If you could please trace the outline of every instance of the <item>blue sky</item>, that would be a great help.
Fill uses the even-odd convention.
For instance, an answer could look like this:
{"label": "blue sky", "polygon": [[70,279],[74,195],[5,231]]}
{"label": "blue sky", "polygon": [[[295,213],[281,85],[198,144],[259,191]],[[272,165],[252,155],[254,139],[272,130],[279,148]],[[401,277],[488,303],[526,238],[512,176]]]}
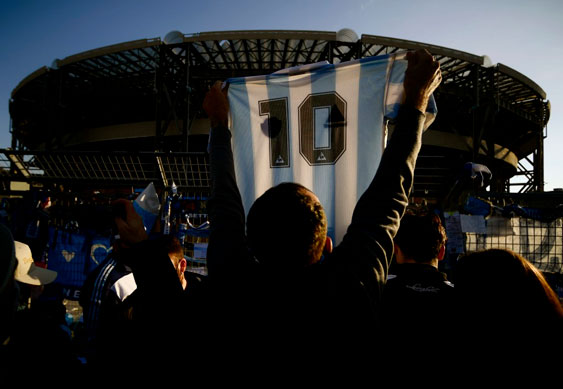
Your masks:
{"label": "blue sky", "polygon": [[479,55],[487,54],[494,63],[502,63],[517,70],[533,80],[545,90],[552,107],[545,145],[545,190],[563,187],[563,152],[559,149],[563,142],[563,81],[560,75],[563,71],[563,0],[469,0],[465,1],[447,0],[408,1],[354,0],[294,1],[209,0],[195,1],[138,0],[112,1],[53,0],[45,1],[14,0],[2,2],[0,6],[0,31],[3,53],[0,57],[0,148],[8,147],[10,143],[8,103],[12,89],[27,75],[42,66],[51,64],[53,60],[103,46],[137,39],[162,37],[172,30],[179,30],[185,33],[228,30],[278,29],[336,31],[345,27],[353,29],[358,35],[371,34],[418,41],[460,50]]}

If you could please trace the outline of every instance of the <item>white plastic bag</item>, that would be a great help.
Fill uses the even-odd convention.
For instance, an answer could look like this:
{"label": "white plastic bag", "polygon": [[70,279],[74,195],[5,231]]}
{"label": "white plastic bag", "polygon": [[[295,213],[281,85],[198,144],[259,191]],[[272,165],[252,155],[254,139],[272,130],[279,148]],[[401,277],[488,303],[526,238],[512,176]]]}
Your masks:
{"label": "white plastic bag", "polygon": [[151,182],[144,190],[135,200],[133,203],[134,208],[141,217],[147,234],[151,232],[159,213],[160,207],[160,202],[153,183]]}

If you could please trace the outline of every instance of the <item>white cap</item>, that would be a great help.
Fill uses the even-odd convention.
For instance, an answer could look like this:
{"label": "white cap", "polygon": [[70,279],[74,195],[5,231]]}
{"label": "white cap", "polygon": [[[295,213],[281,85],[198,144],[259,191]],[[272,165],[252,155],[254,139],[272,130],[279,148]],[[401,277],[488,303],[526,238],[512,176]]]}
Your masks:
{"label": "white cap", "polygon": [[15,249],[17,261],[17,265],[14,277],[17,281],[32,285],[45,285],[54,281],[57,276],[57,272],[39,267],[35,265],[29,246],[21,242],[15,241]]}

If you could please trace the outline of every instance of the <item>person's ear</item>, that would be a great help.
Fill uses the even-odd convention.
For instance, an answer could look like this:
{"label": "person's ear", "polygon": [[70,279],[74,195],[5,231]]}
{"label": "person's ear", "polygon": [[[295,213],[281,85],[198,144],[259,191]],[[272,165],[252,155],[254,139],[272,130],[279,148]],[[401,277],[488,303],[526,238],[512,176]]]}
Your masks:
{"label": "person's ear", "polygon": [[437,257],[439,261],[443,260],[445,257],[445,245],[443,245],[440,249]]}
{"label": "person's ear", "polygon": [[328,254],[332,253],[333,249],[333,242],[330,236],[327,236],[325,242],[324,251],[323,249],[323,254]]}
{"label": "person's ear", "polygon": [[406,263],[406,260],[404,255],[399,245],[395,243],[394,244],[393,250],[395,261],[397,264],[401,264]]}
{"label": "person's ear", "polygon": [[178,270],[182,273],[184,273],[186,270],[187,266],[187,262],[185,258],[181,258],[178,264]]}

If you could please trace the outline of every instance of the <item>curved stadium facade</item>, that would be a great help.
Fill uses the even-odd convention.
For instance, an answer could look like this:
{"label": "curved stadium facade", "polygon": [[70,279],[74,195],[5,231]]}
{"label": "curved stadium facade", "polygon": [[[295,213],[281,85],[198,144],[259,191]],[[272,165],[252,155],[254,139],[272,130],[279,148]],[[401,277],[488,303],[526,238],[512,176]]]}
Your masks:
{"label": "curved stadium facade", "polygon": [[68,187],[142,185],[152,181],[163,189],[173,182],[184,191],[207,192],[209,185],[205,150],[209,125],[200,105],[211,83],[233,77],[267,74],[289,67],[322,61],[334,63],[405,50],[426,48],[440,61],[444,81],[435,93],[439,114],[423,139],[423,146],[417,163],[413,196],[439,202],[449,194],[463,165],[469,161],[485,164],[494,173],[490,191],[511,192],[510,179],[519,175],[526,179],[517,189],[521,192],[543,192],[543,140],[550,109],[545,92],[526,76],[503,64],[492,64],[488,58],[429,44],[371,35],[356,36],[350,29],[337,32],[309,31],[229,31],[188,34],[172,32],[164,38],[145,39],[99,48],[54,61],[51,67],[40,68],[21,81],[12,93],[10,104],[12,123],[12,149],[3,151],[10,168],[10,177],[44,185],[63,183]]}

